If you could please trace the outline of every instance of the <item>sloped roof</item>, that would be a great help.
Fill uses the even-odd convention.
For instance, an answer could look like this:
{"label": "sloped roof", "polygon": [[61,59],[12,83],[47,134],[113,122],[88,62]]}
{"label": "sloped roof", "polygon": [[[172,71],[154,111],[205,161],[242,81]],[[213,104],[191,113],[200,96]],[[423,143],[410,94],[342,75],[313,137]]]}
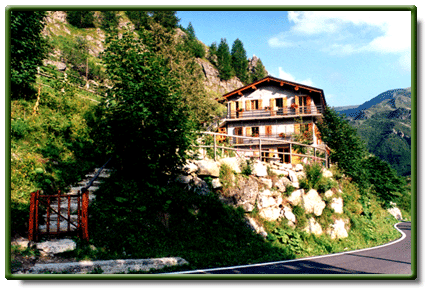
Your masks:
{"label": "sloped roof", "polygon": [[271,76],[267,76],[263,78],[252,83],[224,94],[220,100],[226,100],[230,97],[237,94],[242,95],[242,92],[249,89],[253,89],[256,90],[258,85],[270,82],[279,83],[280,87],[285,85],[290,86],[296,90],[303,89],[313,92],[319,93],[321,95],[322,101],[325,107],[326,105],[326,101],[325,99],[323,90],[321,89],[293,82],[281,79]]}

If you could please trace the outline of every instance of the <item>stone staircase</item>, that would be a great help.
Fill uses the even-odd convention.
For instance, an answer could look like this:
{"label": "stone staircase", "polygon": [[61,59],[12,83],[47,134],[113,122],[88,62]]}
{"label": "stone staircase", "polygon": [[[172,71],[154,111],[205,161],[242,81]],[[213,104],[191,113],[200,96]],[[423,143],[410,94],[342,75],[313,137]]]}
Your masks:
{"label": "stone staircase", "polygon": [[[65,220],[70,218],[70,222],[74,222],[74,225],[78,225],[78,197],[71,197],[69,202],[69,197],[62,196],[59,205],[58,201],[52,200],[50,206],[52,210],[49,216],[49,232],[58,232],[58,211],[60,212],[59,223],[60,221],[59,232],[67,232],[69,227],[69,221]],[[89,205],[94,201],[96,196],[95,193],[106,178],[110,177],[111,169],[104,168],[87,190],[89,191]],[[84,179],[83,179],[74,186],[70,186],[69,192],[63,195],[75,196],[79,194],[82,188],[86,187],[99,171],[98,167],[91,172],[85,175]],[[47,232],[47,213],[42,214],[44,221],[38,227],[41,232]],[[73,224],[70,224],[70,230],[74,229]],[[68,214],[70,204],[70,216]]]}

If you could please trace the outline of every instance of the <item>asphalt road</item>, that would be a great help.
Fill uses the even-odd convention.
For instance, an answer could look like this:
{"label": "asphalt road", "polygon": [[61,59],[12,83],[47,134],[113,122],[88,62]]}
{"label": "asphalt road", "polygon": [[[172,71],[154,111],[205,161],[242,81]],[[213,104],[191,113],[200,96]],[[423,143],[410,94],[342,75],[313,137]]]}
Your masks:
{"label": "asphalt road", "polygon": [[408,274],[412,274],[411,257],[411,222],[404,222],[396,225],[402,234],[401,238],[387,244],[372,248],[321,256],[292,260],[241,266],[218,268],[182,272],[182,274]]}

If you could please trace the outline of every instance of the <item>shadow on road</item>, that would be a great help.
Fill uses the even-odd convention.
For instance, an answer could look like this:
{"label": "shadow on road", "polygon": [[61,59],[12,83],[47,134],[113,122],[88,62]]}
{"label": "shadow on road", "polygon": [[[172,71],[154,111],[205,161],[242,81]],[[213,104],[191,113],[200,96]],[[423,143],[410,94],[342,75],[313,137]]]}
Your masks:
{"label": "shadow on road", "polygon": [[373,274],[359,271],[346,269],[334,266],[323,264],[307,260],[303,260],[305,261],[296,262],[293,264],[282,264],[272,265],[241,268],[222,270],[211,271],[205,272],[201,271],[195,274]]}

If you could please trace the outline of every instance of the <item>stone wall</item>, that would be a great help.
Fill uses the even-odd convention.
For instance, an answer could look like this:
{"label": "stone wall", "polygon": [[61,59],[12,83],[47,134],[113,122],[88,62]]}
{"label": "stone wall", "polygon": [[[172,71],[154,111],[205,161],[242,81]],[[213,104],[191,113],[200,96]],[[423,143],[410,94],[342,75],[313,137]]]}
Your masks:
{"label": "stone wall", "polygon": [[[321,194],[312,189],[308,191],[299,188],[299,179],[305,177],[302,164],[298,164],[268,163],[257,161],[251,162],[252,174],[247,176],[240,174],[245,161],[237,158],[224,158],[217,161],[205,158],[200,158],[196,160],[189,160],[182,168],[181,173],[176,180],[200,194],[217,193],[223,203],[236,207],[241,207],[247,213],[246,217],[248,225],[257,233],[266,238],[267,234],[261,222],[268,221],[282,221],[284,218],[291,227],[296,228],[300,217],[306,217],[306,225],[302,230],[319,235],[325,233],[329,235],[334,239],[339,238],[344,238],[348,236],[349,219],[343,212],[342,190],[334,188]],[[331,209],[332,223],[324,229],[317,221],[325,209]],[[234,172],[230,175],[229,184],[219,177],[222,165],[226,165]],[[293,211],[294,206],[300,206],[305,210],[305,215],[295,215]],[[332,173],[323,167],[323,177],[332,177]],[[255,210],[257,217],[250,216],[255,215]]]}

